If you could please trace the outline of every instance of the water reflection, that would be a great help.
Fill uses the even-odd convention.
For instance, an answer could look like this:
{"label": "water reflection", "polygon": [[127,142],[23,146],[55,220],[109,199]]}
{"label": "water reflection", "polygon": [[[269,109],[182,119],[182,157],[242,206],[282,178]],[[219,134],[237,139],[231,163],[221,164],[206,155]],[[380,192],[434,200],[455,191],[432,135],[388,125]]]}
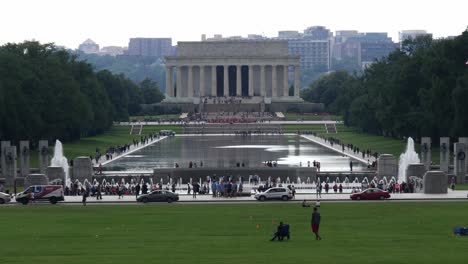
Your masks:
{"label": "water reflection", "polygon": [[[106,167],[119,167],[128,170],[150,170],[154,168],[171,168],[177,163],[182,167],[188,167],[191,160],[198,168],[203,162],[203,167],[236,167],[238,163],[247,167],[254,167],[265,166],[264,161],[277,161],[278,166],[285,166],[296,167],[301,165],[305,167],[310,161],[311,167],[314,160],[321,163],[321,171],[348,171],[350,158],[296,136],[250,136],[246,137],[238,136],[198,136],[196,137],[172,137],[135,152],[131,155],[109,163]],[[354,160],[353,170],[362,170],[364,165]]]}

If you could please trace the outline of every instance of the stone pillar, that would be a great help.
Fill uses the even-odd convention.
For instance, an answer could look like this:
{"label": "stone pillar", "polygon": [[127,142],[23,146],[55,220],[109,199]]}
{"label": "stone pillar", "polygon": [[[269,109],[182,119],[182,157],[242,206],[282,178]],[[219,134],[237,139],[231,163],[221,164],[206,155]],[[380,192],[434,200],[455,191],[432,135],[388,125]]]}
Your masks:
{"label": "stone pillar", "polygon": [[188,97],[193,97],[194,93],[193,84],[193,66],[188,66]]}
{"label": "stone pillar", "polygon": [[241,96],[242,94],[242,86],[241,69],[241,65],[237,65],[236,68],[236,94],[237,96]]}
{"label": "stone pillar", "polygon": [[43,174],[30,174],[26,176],[24,180],[24,188],[28,188],[29,186],[36,185],[45,185],[49,184],[49,180],[47,176]]}
{"label": "stone pillar", "polygon": [[211,66],[211,96],[217,96],[217,82],[216,65],[212,65],[214,66]]}
{"label": "stone pillar", "polygon": [[426,171],[425,165],[420,163],[417,163],[413,164],[408,164],[406,171],[406,177],[405,182],[408,183],[411,176],[414,176],[422,179]]}
{"label": "stone pillar", "polygon": [[30,174],[30,152],[29,141],[20,141],[19,155],[20,159],[20,175],[21,177],[25,177]]}
{"label": "stone pillar", "polygon": [[440,170],[446,173],[450,172],[449,171],[449,167],[450,151],[450,138],[448,137],[441,137],[440,140]]}
{"label": "stone pillar", "polygon": [[288,65],[284,65],[283,68],[283,96],[285,97],[289,96],[289,90],[288,83],[289,85],[288,78]]}
{"label": "stone pillar", "polygon": [[168,97],[173,97],[174,95],[173,91],[172,78],[172,67],[170,66],[166,66],[166,93]]}
{"label": "stone pillar", "polygon": [[272,98],[275,97],[277,97],[277,67],[276,65],[272,65]]}
{"label": "stone pillar", "polygon": [[1,164],[2,174],[0,175],[5,175],[6,159],[6,148],[9,147],[10,147],[10,141],[1,141],[0,146],[1,154],[0,152]]}
{"label": "stone pillar", "polygon": [[[458,142],[461,143],[465,144],[465,145],[468,150],[468,137],[459,137],[459,138]],[[467,172],[468,170],[468,158],[466,158],[465,161],[465,172]]]}
{"label": "stone pillar", "polygon": [[182,70],[182,66],[178,66],[177,68],[176,75],[176,97],[180,98],[181,96],[182,98],[182,73],[181,75]]}
{"label": "stone pillar", "polygon": [[261,65],[260,68],[260,95],[262,96],[266,96],[265,79],[265,65]]}
{"label": "stone pillar", "polygon": [[466,145],[462,143],[455,143],[454,146],[454,174],[456,175],[458,184],[463,184],[466,182],[465,179],[466,170],[465,163],[467,157],[466,156]]}
{"label": "stone pillar", "polygon": [[5,166],[3,170],[3,177],[4,175],[6,181],[6,185],[11,187],[14,186],[14,183],[17,176],[17,151],[16,146],[9,146],[5,148]]}
{"label": "stone pillar", "polygon": [[427,194],[442,194],[447,193],[448,187],[448,181],[447,176],[444,172],[440,171],[429,171],[427,172],[426,172],[423,179],[423,183],[424,193]]}
{"label": "stone pillar", "polygon": [[49,164],[48,151],[48,141],[46,140],[40,140],[39,143],[39,150],[38,148],[39,154],[39,166],[40,174],[45,174],[46,172],[46,168],[47,168]]}
{"label": "stone pillar", "polygon": [[59,179],[62,181],[62,185],[64,185],[66,184],[65,173],[64,169],[61,167],[53,166],[49,166],[46,171],[47,178],[52,181],[58,179]]}
{"label": "stone pillar", "polygon": [[229,76],[228,65],[224,65],[223,67],[224,71],[224,75],[223,82],[224,80],[223,87],[223,96],[229,96]]}
{"label": "stone pillar", "polygon": [[388,177],[386,178],[397,177],[398,173],[398,169],[397,162],[396,158],[393,155],[389,154],[383,154],[379,156],[377,163],[377,174],[379,178]]}
{"label": "stone pillar", "polygon": [[426,170],[430,170],[431,160],[431,138],[427,137],[422,137],[421,140],[421,163],[425,164]]}
{"label": "stone pillar", "polygon": [[248,96],[252,96],[254,95],[253,78],[253,67],[254,67],[253,65],[249,65],[248,67],[249,73],[248,71],[249,76],[248,79],[249,77],[248,84]]}
{"label": "stone pillar", "polygon": [[78,157],[74,159],[73,174],[73,181],[78,179],[81,183],[82,182],[87,178],[89,182],[94,175],[92,163],[89,157]]}
{"label": "stone pillar", "polygon": [[206,66],[202,65],[200,67],[200,86],[199,90],[200,88],[199,95],[201,96],[205,96],[205,73],[204,69],[205,67]]}
{"label": "stone pillar", "polygon": [[299,65],[295,65],[294,68],[294,97],[299,97],[300,86],[299,79]]}

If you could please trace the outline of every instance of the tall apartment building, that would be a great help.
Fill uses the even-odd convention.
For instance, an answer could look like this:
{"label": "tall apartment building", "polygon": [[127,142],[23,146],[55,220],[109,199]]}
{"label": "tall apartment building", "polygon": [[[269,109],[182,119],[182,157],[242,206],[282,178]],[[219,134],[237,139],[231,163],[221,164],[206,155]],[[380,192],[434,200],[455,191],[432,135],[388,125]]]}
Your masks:
{"label": "tall apartment building", "polygon": [[302,34],[297,31],[279,31],[277,38],[287,40],[288,42],[289,53],[293,55],[300,55],[300,69],[315,69],[330,70],[331,62],[330,38],[331,34],[329,30],[322,26],[313,26],[313,27],[306,28]]}
{"label": "tall apartment building", "polygon": [[172,38],[130,38],[128,49],[125,54],[135,56],[146,56],[157,57],[161,58],[165,56],[173,55]]}
{"label": "tall apartment building", "polygon": [[349,31],[337,31],[334,38],[333,53],[333,57],[338,60],[349,58],[355,59],[357,64],[364,68],[376,60],[386,56],[398,48],[398,45],[391,40],[387,33],[383,32],[375,32],[359,33],[356,31],[353,30]]}

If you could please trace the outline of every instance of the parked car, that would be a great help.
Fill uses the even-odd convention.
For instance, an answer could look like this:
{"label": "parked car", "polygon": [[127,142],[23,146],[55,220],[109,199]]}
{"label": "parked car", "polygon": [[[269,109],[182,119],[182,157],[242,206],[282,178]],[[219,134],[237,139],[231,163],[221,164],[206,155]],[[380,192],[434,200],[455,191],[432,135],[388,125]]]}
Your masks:
{"label": "parked car", "polygon": [[284,201],[285,201],[289,200],[293,198],[292,191],[287,188],[279,187],[275,187],[267,190],[266,191],[255,194],[255,199],[262,201],[264,201],[268,199],[280,199]]}
{"label": "parked car", "polygon": [[34,185],[29,187],[24,191],[16,195],[16,201],[25,204],[29,203],[30,200],[37,201],[48,201],[53,204],[55,204],[59,201],[64,201],[64,197],[63,186],[59,185]]}
{"label": "parked car", "polygon": [[0,204],[9,203],[11,201],[11,197],[10,194],[5,193],[1,192],[0,193]]}
{"label": "parked car", "polygon": [[350,198],[353,200],[382,200],[390,198],[390,196],[389,192],[376,188],[365,189],[364,191],[355,193],[350,195]]}
{"label": "parked car", "polygon": [[138,195],[137,202],[149,203],[147,202],[166,202],[170,203],[174,201],[178,201],[180,199],[179,198],[178,194],[169,191],[161,190],[156,190],[148,194],[144,194],[139,196]]}

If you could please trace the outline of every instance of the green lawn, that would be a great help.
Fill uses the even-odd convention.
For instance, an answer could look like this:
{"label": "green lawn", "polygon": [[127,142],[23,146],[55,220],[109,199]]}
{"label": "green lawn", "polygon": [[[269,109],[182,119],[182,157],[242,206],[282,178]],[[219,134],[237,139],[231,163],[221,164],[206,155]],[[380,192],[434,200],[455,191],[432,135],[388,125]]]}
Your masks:
{"label": "green lawn", "polygon": [[458,184],[455,186],[455,190],[468,190],[468,184]]}
{"label": "green lawn", "polygon": [[[202,205],[172,204],[128,206],[34,206],[0,207],[0,212],[7,217],[0,227],[2,242],[0,249],[0,263],[125,263],[236,263],[422,263],[466,263],[468,237],[456,237],[452,235],[453,226],[468,226],[468,211],[465,203],[323,203],[321,208],[322,222],[320,229],[323,241],[315,241],[309,227],[311,208],[302,208],[298,203],[234,205]],[[291,240],[283,242],[268,242],[276,226],[272,221],[277,223],[282,219],[291,225]]]}
{"label": "green lawn", "polygon": [[311,131],[317,133],[326,133],[325,126],[324,124],[288,124],[284,125],[281,125],[282,131],[284,133],[296,133],[299,131],[303,131],[301,132],[307,131]]}

